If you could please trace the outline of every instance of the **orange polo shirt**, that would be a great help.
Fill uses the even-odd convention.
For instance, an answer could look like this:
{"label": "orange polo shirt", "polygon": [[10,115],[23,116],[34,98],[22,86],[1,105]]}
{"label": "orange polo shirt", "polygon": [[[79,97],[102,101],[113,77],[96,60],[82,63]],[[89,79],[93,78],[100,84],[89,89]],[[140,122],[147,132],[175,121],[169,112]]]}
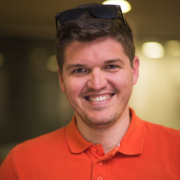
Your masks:
{"label": "orange polo shirt", "polygon": [[180,180],[180,131],[143,121],[136,116],[134,111],[131,109],[132,118],[129,128],[127,132],[121,141],[119,146],[117,146],[109,153],[105,154],[101,145],[94,145],[83,138],[76,126],[75,117],[72,120],[68,126],[31,140],[25,142],[13,148],[0,168],[0,180],[69,180],[149,180]]}

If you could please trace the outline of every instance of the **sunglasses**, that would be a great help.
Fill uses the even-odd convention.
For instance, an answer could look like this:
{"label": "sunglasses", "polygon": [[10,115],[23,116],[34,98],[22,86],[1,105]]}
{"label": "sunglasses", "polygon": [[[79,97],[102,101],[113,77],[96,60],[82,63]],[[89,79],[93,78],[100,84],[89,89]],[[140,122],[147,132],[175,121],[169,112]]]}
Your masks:
{"label": "sunglasses", "polygon": [[58,20],[60,24],[63,25],[69,22],[70,21],[79,19],[85,12],[89,11],[92,16],[96,18],[100,18],[111,19],[116,18],[118,14],[119,11],[121,15],[121,20],[122,20],[127,30],[128,30],[128,28],[122,13],[120,6],[116,5],[97,5],[97,6],[80,9],[72,9],[61,12],[57,14],[56,14],[55,18],[56,22],[56,28],[58,31]]}

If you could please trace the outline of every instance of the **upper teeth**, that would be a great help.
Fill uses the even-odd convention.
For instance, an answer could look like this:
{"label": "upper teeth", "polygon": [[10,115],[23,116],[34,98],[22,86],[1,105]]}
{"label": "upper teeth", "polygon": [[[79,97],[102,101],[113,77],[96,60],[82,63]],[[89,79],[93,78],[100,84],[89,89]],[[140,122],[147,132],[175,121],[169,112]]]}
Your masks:
{"label": "upper teeth", "polygon": [[103,101],[110,98],[112,96],[101,96],[99,97],[93,98],[89,98],[90,101]]}

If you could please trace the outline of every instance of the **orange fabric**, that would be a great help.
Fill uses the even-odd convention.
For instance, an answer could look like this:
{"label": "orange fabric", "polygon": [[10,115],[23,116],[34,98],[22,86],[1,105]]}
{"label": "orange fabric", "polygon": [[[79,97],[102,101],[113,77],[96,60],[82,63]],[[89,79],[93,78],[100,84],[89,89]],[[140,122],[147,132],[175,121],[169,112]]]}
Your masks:
{"label": "orange fabric", "polygon": [[121,141],[119,147],[118,145],[109,153],[105,154],[101,145],[94,145],[83,138],[77,129],[74,117],[68,126],[53,132],[25,142],[13,148],[0,168],[0,180],[55,180],[62,179],[68,180],[72,179],[79,180],[120,180],[167,180],[180,180],[180,131],[153,124],[140,120],[131,108],[132,118],[129,129]]}

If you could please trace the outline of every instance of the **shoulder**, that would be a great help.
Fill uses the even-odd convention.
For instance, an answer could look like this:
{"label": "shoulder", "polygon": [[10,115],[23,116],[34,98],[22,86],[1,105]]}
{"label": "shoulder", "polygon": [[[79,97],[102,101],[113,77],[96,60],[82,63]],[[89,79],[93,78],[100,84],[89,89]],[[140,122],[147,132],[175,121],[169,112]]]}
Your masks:
{"label": "shoulder", "polygon": [[[29,175],[36,172],[37,171],[41,169],[44,170],[45,167],[48,166],[51,168],[51,162],[59,160],[57,157],[60,156],[61,159],[63,159],[63,152],[69,152],[67,143],[66,138],[66,127],[60,129],[50,133],[45,134],[33,139],[29,140],[26,141],[14,147],[9,154],[3,163],[0,169],[0,180],[2,176],[3,178],[4,179],[11,179],[8,177],[16,177],[19,175],[25,174]],[[34,171],[29,171],[34,168]]]}
{"label": "shoulder", "polygon": [[145,135],[144,142],[145,144],[149,144],[153,147],[155,147],[164,151],[166,151],[165,150],[170,152],[173,153],[173,152],[177,154],[178,153],[179,155],[180,147],[180,131],[175,129],[166,127],[162,125],[155,124],[148,122],[144,121],[145,129]]}
{"label": "shoulder", "polygon": [[17,159],[21,157],[21,159],[26,158],[31,154],[31,157],[39,155],[41,156],[44,154],[51,152],[55,149],[59,149],[61,150],[65,145],[65,147],[67,146],[66,135],[65,136],[66,127],[54,131],[46,134],[45,134],[30,140],[28,140],[20,144],[19,144],[12,149],[12,153],[15,159]]}
{"label": "shoulder", "polygon": [[156,136],[163,136],[173,138],[171,137],[176,138],[180,138],[180,130],[177,130],[172,128],[166,127],[162,125],[152,123],[145,121],[144,120],[145,128],[147,133],[151,133],[152,135],[154,134]]}

